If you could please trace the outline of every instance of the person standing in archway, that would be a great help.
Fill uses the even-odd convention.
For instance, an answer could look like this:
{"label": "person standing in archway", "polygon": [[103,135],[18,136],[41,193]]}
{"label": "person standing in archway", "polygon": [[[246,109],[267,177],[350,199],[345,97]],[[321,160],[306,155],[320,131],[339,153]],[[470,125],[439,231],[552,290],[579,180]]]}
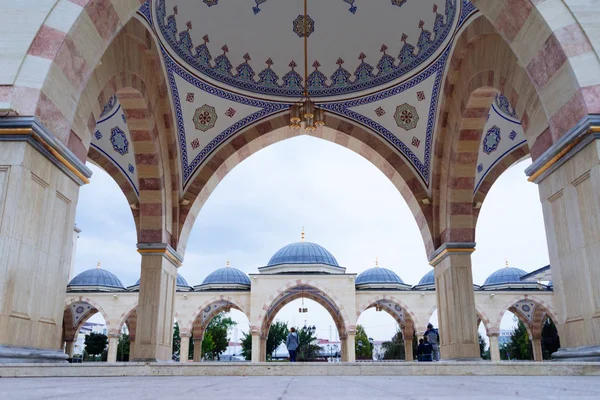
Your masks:
{"label": "person standing in archway", "polygon": [[427,338],[432,347],[433,351],[433,361],[439,361],[440,357],[439,342],[439,335],[438,330],[433,328],[433,326],[430,322],[427,326],[427,330],[424,334],[424,338]]}
{"label": "person standing in archway", "polygon": [[290,358],[290,362],[296,362],[296,356],[297,350],[299,346],[299,338],[295,328],[293,327],[292,327],[286,339],[286,346],[288,350]]}

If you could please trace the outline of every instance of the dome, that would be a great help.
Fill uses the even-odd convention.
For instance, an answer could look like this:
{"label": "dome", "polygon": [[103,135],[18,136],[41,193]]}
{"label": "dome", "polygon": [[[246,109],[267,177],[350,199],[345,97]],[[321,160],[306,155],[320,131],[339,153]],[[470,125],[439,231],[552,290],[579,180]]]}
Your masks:
{"label": "dome", "polygon": [[507,267],[496,271],[489,276],[485,281],[483,286],[492,285],[497,285],[509,283],[521,283],[521,276],[528,274],[519,268]]}
{"label": "dome", "polygon": [[277,265],[288,264],[321,264],[339,267],[339,264],[333,255],[323,247],[317,244],[309,242],[297,242],[288,245],[280,249],[272,256],[267,265],[268,267]]}
{"label": "dome", "polygon": [[[365,2],[318,1],[310,2],[307,19],[305,23],[301,2],[292,0],[233,2],[213,0],[180,0],[176,2],[162,0],[153,2],[145,17],[156,22],[156,31],[160,42],[185,70],[224,89],[249,92],[253,94],[285,97],[301,97],[303,88],[302,68],[298,66],[302,61],[302,40],[306,23],[306,36],[310,44],[309,91],[312,98],[343,95],[350,96],[357,92],[386,86],[390,83],[409,78],[421,71],[445,50],[458,24],[464,2],[456,0],[439,1],[423,0],[411,2],[382,0]],[[402,40],[398,34],[396,26],[402,26]],[[368,25],[368,30],[355,28]]]}
{"label": "dome", "polygon": [[394,272],[390,270],[385,268],[375,267],[367,270],[358,275],[355,282],[356,285],[375,284],[404,284],[401,278]]}
{"label": "dome", "polygon": [[435,284],[435,277],[434,270],[432,269],[422,277],[418,284],[418,286],[425,285],[431,285]]}
{"label": "dome", "polygon": [[85,271],[79,274],[72,279],[67,286],[68,288],[73,287],[101,287],[117,289],[125,289],[124,285],[116,275],[106,270],[99,268],[93,268]]}
{"label": "dome", "polygon": [[[190,287],[186,280],[179,274],[177,274],[176,286],[179,287]],[[140,279],[138,279],[138,280],[134,286],[139,286],[140,284]]]}
{"label": "dome", "polygon": [[243,272],[235,268],[229,267],[225,267],[217,270],[213,272],[206,277],[202,283],[202,285],[221,285],[225,284],[238,285],[251,285],[251,282],[248,276]]}

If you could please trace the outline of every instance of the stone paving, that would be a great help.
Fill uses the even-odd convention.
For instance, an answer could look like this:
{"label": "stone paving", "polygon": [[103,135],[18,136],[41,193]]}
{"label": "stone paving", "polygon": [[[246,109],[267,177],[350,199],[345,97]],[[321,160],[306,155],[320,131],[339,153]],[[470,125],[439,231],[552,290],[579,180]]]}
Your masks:
{"label": "stone paving", "polygon": [[400,376],[396,377],[388,376],[327,377],[321,376],[271,377],[124,377],[100,378],[0,378],[0,400],[55,399],[161,399],[221,399],[267,400],[308,399],[359,399],[363,400],[400,398],[407,399],[462,399],[466,398],[505,399],[511,398],[528,399],[600,399],[600,377],[564,377],[548,376],[542,377],[498,376]]}

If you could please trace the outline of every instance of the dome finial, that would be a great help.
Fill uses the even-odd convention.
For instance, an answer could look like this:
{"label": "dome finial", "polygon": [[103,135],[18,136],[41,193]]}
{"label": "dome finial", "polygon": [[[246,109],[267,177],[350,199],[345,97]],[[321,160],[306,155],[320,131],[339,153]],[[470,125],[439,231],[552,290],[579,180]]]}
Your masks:
{"label": "dome finial", "polygon": [[305,235],[304,226],[302,227],[301,236],[301,241],[304,242],[305,240]]}
{"label": "dome finial", "polygon": [[98,261],[97,265],[97,269],[100,269],[100,261]]}
{"label": "dome finial", "polygon": [[506,263],[506,268],[510,267],[509,266],[507,258],[506,257],[505,265]]}
{"label": "dome finial", "polygon": [[375,263],[375,267],[378,268],[379,268],[378,259],[378,257],[376,257]]}
{"label": "dome finial", "polygon": [[230,268],[230,260],[229,256],[226,263],[226,267],[229,268]]}

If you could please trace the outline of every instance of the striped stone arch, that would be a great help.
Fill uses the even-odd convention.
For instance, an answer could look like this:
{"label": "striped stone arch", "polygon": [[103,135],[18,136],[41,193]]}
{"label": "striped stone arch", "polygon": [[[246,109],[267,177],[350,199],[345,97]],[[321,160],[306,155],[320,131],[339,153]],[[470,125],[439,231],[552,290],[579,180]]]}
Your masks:
{"label": "striped stone arch", "polygon": [[[325,308],[331,315],[337,327],[340,337],[345,337],[346,333],[355,331],[357,325],[349,323],[352,321],[346,311],[343,305],[330,289],[320,284],[309,279],[299,279],[289,282],[275,290],[273,294],[269,297],[260,310],[260,314],[256,318],[252,318],[251,323],[258,323],[250,327],[253,332],[259,332],[262,336],[266,337],[271,324],[279,311],[287,304],[292,301],[302,297],[308,298],[315,301]],[[308,292],[292,293],[291,291],[300,287],[306,287],[315,289],[318,293],[317,295]]]}
{"label": "striped stone arch", "polygon": [[[408,316],[411,321],[413,330],[417,327],[421,326],[416,315],[402,300],[395,296],[385,295],[377,295],[379,296],[374,296],[367,301],[362,304],[358,309],[356,315],[357,321],[361,314],[368,309],[374,307],[378,301],[383,300],[389,301],[394,303],[401,307],[404,311],[406,316]],[[400,326],[402,326],[402,322],[397,320]],[[392,317],[396,318],[392,314]]]}
{"label": "striped stone arch", "polygon": [[242,312],[247,317],[249,321],[251,316],[250,311],[245,305],[233,297],[229,296],[222,295],[218,296],[215,296],[205,302],[199,307],[196,310],[191,317],[181,328],[180,332],[183,334],[192,334],[195,330],[196,326],[203,331],[213,318],[226,307],[221,307],[212,311],[208,320],[208,323],[201,326],[197,326],[198,323],[198,317],[201,316],[202,311],[208,307],[218,302],[225,301],[229,303],[228,307],[234,308]]}
{"label": "striped stone arch", "polygon": [[[74,326],[72,327],[73,331],[72,333],[76,334],[84,323],[90,318],[97,313],[100,313],[104,319],[107,326],[109,333],[112,327],[111,320],[108,315],[104,310],[98,303],[93,300],[86,297],[80,296],[75,297],[71,297],[65,301],[64,306],[63,317],[68,310],[70,313],[70,306],[75,303],[82,302],[86,303],[92,306],[95,310],[95,312],[91,313],[85,318],[80,321]],[[64,328],[64,320],[63,322],[63,330]],[[66,332],[63,332],[63,336],[64,336]]]}
{"label": "striped stone arch", "polygon": [[[508,97],[512,105],[523,118],[523,126],[529,145],[534,148],[538,137],[547,127],[547,120],[539,97],[533,85],[511,49],[484,17],[478,17],[458,38],[449,64],[441,110],[444,116],[438,123],[436,140],[434,189],[438,195],[433,197],[439,210],[436,237],[439,245],[448,242],[475,242],[475,226],[479,210],[473,208],[473,194],[475,183],[477,157],[483,131],[494,96],[500,92]],[[488,180],[488,187],[493,178],[501,173],[501,168]],[[499,169],[506,164],[500,163]]]}
{"label": "striped stone arch", "polygon": [[[420,180],[400,155],[390,148],[381,137],[371,131],[332,115],[327,114],[327,126],[309,135],[335,143],[355,152],[371,162],[391,181],[405,199],[415,218],[427,251],[434,251],[431,233],[432,211],[431,206],[424,205],[420,199],[428,198],[428,192]],[[182,252],[194,222],[202,207],[214,189],[229,172],[249,156],[270,145],[303,133],[289,129],[285,116],[279,115],[261,122],[239,133],[219,148],[215,152],[198,170],[186,189],[185,198],[191,204],[180,208],[181,233],[178,251]]]}
{"label": "striped stone arch", "polygon": [[476,304],[477,324],[477,328],[479,327],[479,323],[483,323],[484,327],[486,331],[486,334],[488,334],[496,332],[499,328],[498,328],[491,324],[491,322],[489,318],[485,312],[480,306]]}
{"label": "striped stone arch", "polygon": [[500,327],[501,320],[506,312],[511,310],[515,304],[522,300],[526,300],[531,301],[536,304],[536,311],[531,325],[522,319],[522,315],[518,312],[513,312],[519,320],[523,321],[530,338],[541,336],[541,332],[544,316],[547,315],[555,324],[559,323],[555,312],[552,306],[537,297],[532,295],[525,294],[523,295],[518,295],[512,298],[504,304],[496,320],[496,326]]}
{"label": "striped stone arch", "polygon": [[[91,135],[107,101],[116,94],[124,111],[131,136],[139,182],[139,200],[129,196],[128,201],[137,206],[133,213],[137,223],[138,239],[140,243],[151,242],[175,244],[178,236],[169,234],[173,229],[173,214],[177,212],[178,187],[173,183],[178,180],[177,153],[170,151],[174,142],[170,119],[172,118],[170,101],[168,97],[165,77],[155,40],[143,24],[136,19],[132,19],[107,49],[102,59],[102,63],[94,72],[89,84],[85,88],[81,96],[88,101],[81,101],[78,107],[74,127],[79,134],[83,133],[85,140],[80,144],[85,152],[91,140]],[[119,182],[121,172],[117,171],[110,175]],[[122,61],[123,55],[128,55]]]}
{"label": "striped stone arch", "polygon": [[[599,89],[597,80],[586,76],[589,70],[599,71],[599,61],[588,38],[597,26],[598,18],[590,18],[590,7],[568,5],[561,1],[515,0],[472,0],[511,47],[539,91],[547,94],[543,102],[550,120],[551,132],[548,136],[551,143],[560,137],[583,116],[600,112],[600,104],[597,100]],[[71,129],[75,109],[80,99],[81,91],[105,50],[120,30],[131,18],[144,0],[65,0],[66,6],[54,8],[37,33],[24,59],[25,64],[32,58],[51,62],[50,68],[36,71],[25,79],[23,75],[33,73],[28,69],[22,68],[15,82],[41,82],[34,85],[16,85],[6,95],[22,115],[34,115],[62,141],[70,147],[78,138],[71,139],[72,135],[78,136]],[[559,99],[555,94],[559,85],[564,89]]]}
{"label": "striped stone arch", "polygon": [[119,321],[117,325],[117,329],[120,331],[132,313],[137,310],[138,305],[138,301],[136,301],[127,308],[120,316],[120,317]]}

